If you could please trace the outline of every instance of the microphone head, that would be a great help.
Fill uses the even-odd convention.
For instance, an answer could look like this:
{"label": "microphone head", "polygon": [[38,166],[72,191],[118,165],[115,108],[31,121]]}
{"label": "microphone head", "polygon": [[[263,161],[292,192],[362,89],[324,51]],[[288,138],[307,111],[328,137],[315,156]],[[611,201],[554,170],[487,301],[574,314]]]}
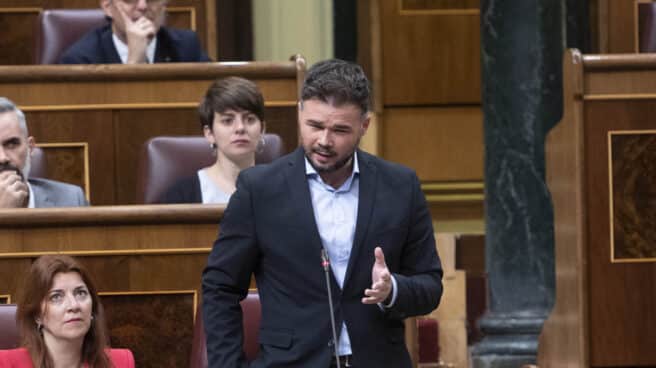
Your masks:
{"label": "microphone head", "polygon": [[326,251],[324,247],[323,249],[322,247],[321,252],[322,267],[327,271],[330,264],[328,256]]}

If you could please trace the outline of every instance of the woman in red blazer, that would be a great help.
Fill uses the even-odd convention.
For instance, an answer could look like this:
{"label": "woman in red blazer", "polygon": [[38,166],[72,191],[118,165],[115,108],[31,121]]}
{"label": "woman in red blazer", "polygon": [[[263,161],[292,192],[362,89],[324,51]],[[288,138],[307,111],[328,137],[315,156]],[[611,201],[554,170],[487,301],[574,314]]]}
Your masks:
{"label": "woman in red blazer", "polygon": [[95,287],[86,270],[71,257],[57,255],[40,257],[31,266],[18,301],[17,320],[22,339],[22,348],[10,350],[0,350],[0,368],[48,368],[71,367],[106,368],[134,368],[133,354],[127,349],[108,349],[104,314]]}

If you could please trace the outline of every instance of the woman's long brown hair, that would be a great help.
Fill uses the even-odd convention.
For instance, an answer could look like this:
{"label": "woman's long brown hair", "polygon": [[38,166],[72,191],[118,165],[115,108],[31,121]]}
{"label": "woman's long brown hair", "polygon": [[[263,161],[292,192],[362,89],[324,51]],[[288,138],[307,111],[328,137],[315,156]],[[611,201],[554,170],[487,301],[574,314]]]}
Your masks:
{"label": "woman's long brown hair", "polygon": [[29,351],[34,367],[50,368],[54,367],[53,357],[49,353],[45,344],[43,336],[36,323],[37,318],[42,318],[42,306],[52,286],[53,280],[56,274],[74,272],[78,273],[86,285],[92,298],[92,319],[90,328],[84,338],[81,355],[82,362],[88,363],[91,368],[109,368],[113,367],[105,351],[108,340],[103,309],[98,297],[96,288],[85,269],[71,257],[60,255],[45,255],[34,261],[26,277],[18,299],[17,314],[17,322],[21,333],[22,345]]}

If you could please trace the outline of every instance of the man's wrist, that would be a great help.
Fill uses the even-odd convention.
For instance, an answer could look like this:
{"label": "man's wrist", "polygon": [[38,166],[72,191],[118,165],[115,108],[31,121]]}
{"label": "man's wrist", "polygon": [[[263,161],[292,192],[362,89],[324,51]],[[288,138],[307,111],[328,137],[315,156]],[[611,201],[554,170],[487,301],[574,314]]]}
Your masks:
{"label": "man's wrist", "polygon": [[383,302],[379,303],[378,303],[381,308],[387,309],[393,307],[396,301],[398,293],[397,292],[398,290],[396,278],[392,274],[391,277],[392,284],[390,292],[388,296]]}

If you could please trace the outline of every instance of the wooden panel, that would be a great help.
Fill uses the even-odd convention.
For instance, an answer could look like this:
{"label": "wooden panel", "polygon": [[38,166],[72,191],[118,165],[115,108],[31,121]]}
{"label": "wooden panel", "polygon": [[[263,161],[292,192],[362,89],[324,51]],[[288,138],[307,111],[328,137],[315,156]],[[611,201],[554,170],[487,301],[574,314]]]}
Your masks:
{"label": "wooden panel", "polygon": [[37,8],[0,8],[0,40],[0,50],[4,50],[0,53],[0,64],[28,64],[32,63],[33,57],[33,36],[39,9]]}
{"label": "wooden panel", "polygon": [[45,177],[51,179],[73,184],[84,189],[88,200],[89,196],[88,150],[88,145],[85,143],[53,143],[51,144],[39,144],[44,156],[45,164]]}
{"label": "wooden panel", "polygon": [[[196,31],[198,27],[196,23],[195,13],[194,8],[174,7],[168,7],[167,12],[166,25],[175,28],[190,29]],[[200,34],[199,33],[199,38],[203,39]]]}
{"label": "wooden panel", "polygon": [[205,64],[183,63],[127,66],[121,65],[91,66],[40,66],[0,67],[0,95],[10,97],[25,111],[30,132],[39,143],[87,142],[89,146],[91,204],[100,205],[134,203],[138,160],[141,146],[148,138],[158,135],[199,135],[201,131],[196,110],[201,97],[213,80],[232,74],[255,80],[265,96],[267,131],[278,134],[283,138],[287,153],[297,147],[297,129],[296,106],[298,81],[301,75],[294,62],[275,63],[259,62],[238,64],[209,63]]}
{"label": "wooden panel", "polygon": [[88,268],[105,304],[113,346],[131,349],[141,366],[174,367],[186,366],[191,348],[194,313],[200,289],[201,274],[217,232],[217,225],[223,213],[223,206],[201,205],[94,207],[68,209],[0,210],[0,295],[16,295],[21,281],[34,258],[43,253],[65,253],[73,255]]}
{"label": "wooden panel", "polygon": [[[107,110],[90,111],[64,111],[26,112],[26,117],[28,124],[30,135],[34,136],[38,143],[89,142],[89,168],[90,204],[116,204],[114,177],[116,169],[115,165],[114,131],[112,125],[112,112]],[[49,176],[56,180],[58,176]],[[13,99],[12,94],[7,96]],[[134,176],[133,172],[127,175]]]}
{"label": "wooden panel", "polygon": [[609,172],[610,219],[611,262],[656,262],[656,185],[656,164],[656,129],[643,131],[629,130],[616,130],[609,132],[608,141],[610,167]]}
{"label": "wooden panel", "polygon": [[402,10],[427,10],[450,9],[478,9],[480,5],[480,0],[400,0]]}
{"label": "wooden panel", "polygon": [[651,118],[656,112],[656,103],[652,101],[601,101],[587,103],[584,110],[585,117],[587,171],[587,199],[589,211],[588,233],[589,245],[590,299],[595,302],[590,307],[590,348],[591,366],[623,366],[648,365],[656,363],[656,352],[653,348],[653,343],[656,339],[656,330],[646,327],[656,325],[656,289],[652,287],[631,287],[630,285],[652,285],[656,277],[656,263],[630,264],[612,264],[610,258],[609,167],[608,157],[607,134],[609,130],[626,130],[647,129],[655,127]]}
{"label": "wooden panel", "polygon": [[401,14],[399,1],[378,1],[381,11],[382,57],[383,97],[384,105],[413,105],[467,103],[480,103],[480,42],[479,17],[477,13],[469,14]]}
{"label": "wooden panel", "polygon": [[556,293],[555,304],[549,317],[543,327],[539,342],[538,363],[541,368],[589,368],[588,339],[588,272],[585,266],[587,255],[587,235],[585,229],[588,213],[584,200],[584,192],[583,123],[582,102],[579,97],[582,92],[583,68],[581,55],[577,52],[567,51],[564,56],[564,93],[564,115],[560,123],[549,132],[545,154],[547,183],[551,194],[554,210],[554,222]]}
{"label": "wooden panel", "polygon": [[[656,353],[653,349],[656,333],[650,326],[656,323],[656,289],[653,282],[656,277],[656,262],[647,259],[642,262],[613,262],[611,255],[611,212],[609,136],[610,131],[643,132],[655,128],[651,117],[656,111],[656,57],[647,55],[584,56],[571,51],[566,54],[564,68],[565,113],[562,121],[550,134],[547,149],[547,178],[554,205],[556,252],[556,304],[543,330],[540,341],[539,367],[628,367],[656,365]],[[635,225],[643,231],[654,231],[649,214],[640,218]],[[648,159],[644,170],[652,170],[654,166]],[[648,208],[653,200],[651,196],[644,200]],[[596,94],[601,87],[606,95]],[[594,86],[585,83],[595,80]],[[629,174],[625,179],[632,180]]]}
{"label": "wooden panel", "polygon": [[125,293],[120,292],[102,293],[101,300],[106,313],[111,347],[118,347],[130,346],[135,358],[135,365],[142,367],[148,366],[159,367],[183,367],[188,365],[191,349],[189,342],[193,340],[193,326],[196,303],[196,291],[186,292],[161,292],[155,291],[146,293],[135,292]]}
{"label": "wooden panel", "polygon": [[[12,65],[31,64],[33,59],[34,33],[39,9],[59,9],[96,8],[100,5],[98,1],[80,0],[42,0],[38,1],[2,0],[0,4],[0,32],[3,36],[0,40],[0,49],[12,51],[0,53],[0,65]],[[209,21],[205,14],[215,9],[212,0],[170,0],[168,5],[169,13],[166,21],[167,25],[176,28],[192,29],[196,31],[203,47],[211,57],[216,57],[216,35],[215,24]]]}
{"label": "wooden panel", "polygon": [[386,159],[404,164],[415,169],[423,182],[444,181],[483,181],[483,138],[482,115],[480,108],[476,107],[466,108],[457,108],[385,108],[382,137],[383,154]]}
{"label": "wooden panel", "polygon": [[638,23],[636,7],[637,0],[595,0],[596,13],[591,13],[595,18],[590,23],[598,25],[593,31],[593,43],[600,45],[598,53],[630,53],[637,52],[637,27]]}

